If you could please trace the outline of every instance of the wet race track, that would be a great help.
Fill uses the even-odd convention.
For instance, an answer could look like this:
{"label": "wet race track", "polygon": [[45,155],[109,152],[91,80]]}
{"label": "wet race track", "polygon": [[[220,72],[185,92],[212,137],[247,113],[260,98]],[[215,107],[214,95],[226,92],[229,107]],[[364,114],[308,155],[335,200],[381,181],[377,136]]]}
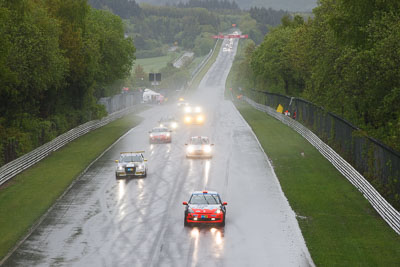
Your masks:
{"label": "wet race track", "polygon": [[[151,108],[141,113],[144,121],[125,135],[88,169],[87,173],[81,177],[58,203],[41,224],[8,260],[5,266],[295,266],[313,266],[312,262],[297,223],[294,212],[290,208],[268,161],[251,130],[230,101],[224,100],[224,86],[235,52],[225,52],[221,51],[216,62],[202,81],[199,88],[188,100],[202,106],[207,113],[205,125],[182,126],[172,134],[172,143],[149,145],[148,132],[163,115],[174,115],[178,110],[176,103]],[[194,190],[218,190],[223,200],[228,202],[225,227],[184,227],[184,207],[181,201],[187,201]],[[148,160],[148,178],[115,180],[115,161],[121,151],[146,150],[145,155]],[[214,157],[210,159],[185,159],[185,144],[193,135],[206,135],[214,145]],[[234,51],[238,45],[235,40]]]}

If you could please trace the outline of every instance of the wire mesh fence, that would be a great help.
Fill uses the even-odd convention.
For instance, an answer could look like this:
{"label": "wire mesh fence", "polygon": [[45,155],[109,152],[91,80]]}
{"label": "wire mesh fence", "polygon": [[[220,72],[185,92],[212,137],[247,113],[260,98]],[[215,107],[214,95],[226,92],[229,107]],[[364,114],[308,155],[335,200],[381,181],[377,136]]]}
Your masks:
{"label": "wire mesh fence", "polygon": [[300,98],[288,97],[283,95],[253,90],[246,90],[246,96],[261,104],[277,109],[278,105],[282,105],[283,109],[288,111],[291,116],[315,133],[319,137],[333,148],[374,186],[398,211],[400,208],[400,153],[392,149],[379,141],[367,136],[359,129],[344,119],[312,103]]}
{"label": "wire mesh fence", "polygon": [[107,97],[101,98],[98,102],[99,104],[104,105],[106,109],[108,114],[110,114],[114,112],[119,111],[124,109],[135,105],[141,103],[142,97],[142,93],[137,91],[134,92],[118,94],[111,97]]}

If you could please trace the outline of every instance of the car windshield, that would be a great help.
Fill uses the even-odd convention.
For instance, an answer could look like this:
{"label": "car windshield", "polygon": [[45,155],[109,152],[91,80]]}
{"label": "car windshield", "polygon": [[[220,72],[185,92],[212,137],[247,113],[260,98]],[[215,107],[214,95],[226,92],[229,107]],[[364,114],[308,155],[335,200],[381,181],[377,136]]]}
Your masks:
{"label": "car windshield", "polygon": [[140,155],[123,155],[125,156],[121,156],[121,160],[119,161],[127,163],[130,162],[142,162],[142,156]]}
{"label": "car windshield", "polygon": [[191,204],[219,204],[221,203],[219,197],[215,194],[193,194],[189,202]]}
{"label": "car windshield", "polygon": [[160,122],[166,122],[175,121],[175,118],[173,117],[164,117],[160,119]]}
{"label": "car windshield", "polygon": [[191,144],[196,145],[204,145],[209,144],[209,140],[210,139],[206,138],[202,137],[204,138],[192,138],[191,140]]}
{"label": "car windshield", "polygon": [[155,128],[151,131],[154,132],[166,132],[169,130],[166,128]]}

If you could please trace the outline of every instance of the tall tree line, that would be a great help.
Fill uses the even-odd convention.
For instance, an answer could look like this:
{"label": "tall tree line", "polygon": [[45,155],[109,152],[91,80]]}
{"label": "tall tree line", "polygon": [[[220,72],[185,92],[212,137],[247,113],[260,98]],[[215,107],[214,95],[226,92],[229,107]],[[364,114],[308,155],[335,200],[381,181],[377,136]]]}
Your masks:
{"label": "tall tree line", "polygon": [[271,8],[266,9],[268,8],[263,7],[259,8],[260,7],[251,7],[249,11],[251,18],[252,18],[257,22],[257,26],[263,35],[264,35],[269,31],[269,27],[274,26],[280,25],[281,21],[283,17],[288,15],[288,12],[281,10],[275,10]]}
{"label": "tall tree line", "polygon": [[132,16],[140,17],[141,15],[141,9],[139,5],[133,0],[89,0],[89,4],[93,7],[97,9],[109,9],[115,14],[119,16],[124,19],[128,19]]}
{"label": "tall tree line", "polygon": [[[89,0],[89,2],[94,8],[107,9],[124,18],[126,35],[127,34],[133,37],[137,51],[138,58],[150,57],[154,57],[163,55],[167,49],[164,45],[170,45],[176,43],[185,49],[193,49],[201,54],[207,53],[212,46],[212,42],[209,40],[211,36],[220,32],[230,29],[232,24],[236,24],[254,40],[258,44],[262,42],[264,34],[267,32],[269,27],[279,25],[281,17],[287,14],[287,12],[270,9],[260,8],[252,8],[249,12],[240,10],[235,1],[221,0],[192,0],[167,6],[154,6],[146,4],[139,5],[133,0]],[[199,48],[199,42],[202,48]],[[198,40],[200,35],[201,40]]]}
{"label": "tall tree line", "polygon": [[[250,9],[252,7],[260,7],[271,8],[277,10],[281,10],[279,9],[286,10],[292,12],[311,12],[313,8],[317,6],[318,0],[233,0],[241,9],[246,10]],[[190,0],[135,0],[139,3],[146,3],[154,5],[176,5],[180,3],[184,4],[190,2]],[[226,2],[234,2],[229,0]],[[220,2],[225,2],[224,0]]]}
{"label": "tall tree line", "polygon": [[209,10],[238,10],[240,9],[238,5],[235,1],[221,0],[189,0],[189,1],[185,3],[180,2],[175,6],[182,8],[194,8],[198,7],[205,8]]}
{"label": "tall tree line", "polygon": [[112,83],[128,75],[133,63],[135,48],[131,39],[125,37],[121,19],[107,11],[92,9],[85,0],[0,0],[0,145],[0,164],[3,164],[29,151],[35,147],[50,140],[68,129],[88,120],[98,118],[105,114],[104,108],[98,105],[95,95],[100,96],[112,94]]}
{"label": "tall tree line", "polygon": [[243,62],[243,68],[249,70],[251,75],[245,80],[237,82],[244,87],[254,87],[258,89],[303,97],[345,118],[366,131],[369,135],[381,140],[398,151],[400,150],[400,94],[400,2],[396,0],[381,1],[377,0],[321,0],[318,7],[314,11],[314,18],[305,21],[302,17],[284,17],[281,25],[269,32],[260,46],[254,49]]}

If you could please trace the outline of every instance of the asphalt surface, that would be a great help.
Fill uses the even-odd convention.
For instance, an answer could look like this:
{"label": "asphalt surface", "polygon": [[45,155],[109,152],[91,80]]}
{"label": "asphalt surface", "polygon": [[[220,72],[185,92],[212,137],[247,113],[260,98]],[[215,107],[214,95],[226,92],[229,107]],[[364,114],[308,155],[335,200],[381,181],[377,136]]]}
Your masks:
{"label": "asphalt surface", "polygon": [[[7,260],[4,266],[222,266],[314,266],[311,259],[294,214],[281,190],[279,183],[268,160],[253,133],[231,102],[224,100],[224,85],[235,54],[220,52],[216,62],[202,81],[198,90],[188,100],[202,105],[208,116],[203,126],[195,125],[187,127],[181,126],[173,135],[171,144],[149,145],[148,132],[163,115],[175,115],[178,111],[176,104],[156,106],[141,113],[145,120],[122,138],[97,161],[88,170],[59,202],[29,238]],[[225,227],[183,227],[184,207],[181,201],[187,201],[192,191],[204,189],[219,191],[223,201],[228,201]],[[115,180],[115,161],[121,151],[131,151],[145,150],[149,169],[148,178]],[[208,135],[214,145],[214,157],[210,159],[185,159],[185,142],[193,135]],[[234,52],[238,48],[235,41]]]}

